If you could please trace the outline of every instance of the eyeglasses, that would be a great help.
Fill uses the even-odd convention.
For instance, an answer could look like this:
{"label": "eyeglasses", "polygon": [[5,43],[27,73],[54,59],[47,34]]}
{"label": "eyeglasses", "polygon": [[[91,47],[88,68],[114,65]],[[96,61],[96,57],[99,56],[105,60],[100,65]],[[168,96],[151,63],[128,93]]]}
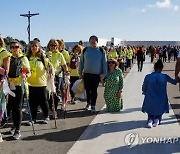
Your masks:
{"label": "eyeglasses", "polygon": [[58,45],[54,44],[50,44],[51,47],[56,47]]}
{"label": "eyeglasses", "polygon": [[11,46],[12,49],[18,49],[20,47],[18,46]]}

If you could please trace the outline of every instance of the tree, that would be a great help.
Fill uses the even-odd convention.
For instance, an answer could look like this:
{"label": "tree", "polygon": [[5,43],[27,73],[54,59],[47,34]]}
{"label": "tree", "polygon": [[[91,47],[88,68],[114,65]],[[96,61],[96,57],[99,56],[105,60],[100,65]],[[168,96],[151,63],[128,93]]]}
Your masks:
{"label": "tree", "polygon": [[25,44],[27,43],[23,40],[18,41],[21,43],[24,48],[25,48],[27,44]]}
{"label": "tree", "polygon": [[11,40],[14,40],[12,37],[8,36],[5,38],[4,39],[5,43],[7,44],[5,45],[11,45],[9,44],[13,41]]}

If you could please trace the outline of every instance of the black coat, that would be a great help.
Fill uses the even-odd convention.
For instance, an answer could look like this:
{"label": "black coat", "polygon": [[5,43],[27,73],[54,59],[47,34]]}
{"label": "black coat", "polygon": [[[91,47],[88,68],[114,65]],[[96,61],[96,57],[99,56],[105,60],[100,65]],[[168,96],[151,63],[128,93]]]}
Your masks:
{"label": "black coat", "polygon": [[137,53],[137,60],[139,61],[143,61],[145,57],[144,58],[144,54],[142,50],[138,50]]}

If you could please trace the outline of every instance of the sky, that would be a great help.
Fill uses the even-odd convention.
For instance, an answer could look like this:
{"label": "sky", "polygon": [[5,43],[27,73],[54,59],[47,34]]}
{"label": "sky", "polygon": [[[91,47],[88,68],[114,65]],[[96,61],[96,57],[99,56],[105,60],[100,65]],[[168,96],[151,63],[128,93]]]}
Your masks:
{"label": "sky", "polygon": [[31,17],[31,40],[36,37],[40,38],[42,46],[46,46],[48,42],[51,38],[62,39],[66,42],[72,41],[73,42],[81,40],[87,41],[91,35],[96,35],[100,38],[109,39],[112,37],[128,40],[140,40],[144,41],[153,40],[159,40],[180,41],[180,0],[1,0],[0,27],[0,33],[5,37],[9,36],[28,42],[27,26],[28,22],[27,18],[19,16],[22,14],[27,14],[29,10],[32,13],[39,13],[39,15]]}

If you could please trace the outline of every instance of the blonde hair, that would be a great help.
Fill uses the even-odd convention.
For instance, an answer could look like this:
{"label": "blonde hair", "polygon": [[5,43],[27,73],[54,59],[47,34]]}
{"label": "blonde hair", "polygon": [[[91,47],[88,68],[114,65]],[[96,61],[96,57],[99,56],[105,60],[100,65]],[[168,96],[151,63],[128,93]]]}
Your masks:
{"label": "blonde hair", "polygon": [[57,40],[53,39],[52,39],[48,42],[47,49],[49,52],[50,50],[50,45],[53,44],[57,44],[58,50],[59,48],[59,44]]}
{"label": "blonde hair", "polygon": [[12,44],[18,44],[22,52],[23,48],[22,44],[18,41],[17,40],[13,40],[10,44],[10,49],[12,46]]}
{"label": "blonde hair", "polygon": [[59,49],[60,51],[65,49],[65,43],[63,39],[59,40],[57,40],[59,44]]}
{"label": "blonde hair", "polygon": [[0,33],[0,47],[1,47],[5,48],[6,46],[6,45],[4,41],[3,37]]}
{"label": "blonde hair", "polygon": [[33,40],[34,41],[30,41],[28,45],[27,56],[28,60],[31,56],[32,54],[31,46],[32,48],[32,46],[37,44],[39,47],[39,53],[40,51],[39,55],[42,51],[42,48],[40,44],[40,42]]}
{"label": "blonde hair", "polygon": [[72,53],[74,53],[75,49],[78,49],[79,51],[78,55],[80,55],[82,51],[82,49],[81,45],[75,45],[72,50]]}

